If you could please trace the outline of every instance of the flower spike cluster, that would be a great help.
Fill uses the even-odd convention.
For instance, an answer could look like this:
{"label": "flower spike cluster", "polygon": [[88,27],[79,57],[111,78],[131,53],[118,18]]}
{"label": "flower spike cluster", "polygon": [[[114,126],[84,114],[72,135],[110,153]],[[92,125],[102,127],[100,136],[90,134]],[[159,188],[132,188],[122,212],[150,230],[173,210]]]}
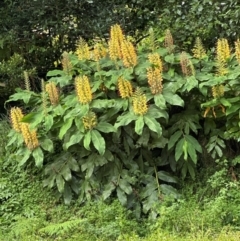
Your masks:
{"label": "flower spike cluster", "polygon": [[236,42],[235,40],[235,54],[238,64],[240,64],[240,41],[238,38]]}
{"label": "flower spike cluster", "polygon": [[36,130],[30,130],[30,125],[27,123],[22,123],[21,126],[21,131],[24,141],[26,145],[29,150],[33,150],[37,147],[39,146],[39,142],[37,137],[37,133]]}
{"label": "flower spike cluster", "polygon": [[77,43],[77,47],[76,52],[77,55],[79,60],[89,60],[90,58],[90,52],[89,47],[86,41],[82,38],[80,38]]}
{"label": "flower spike cluster", "polygon": [[21,109],[18,107],[13,107],[12,109],[11,107],[10,113],[10,117],[12,125],[12,128],[17,132],[21,132],[21,120],[23,117],[24,116]]}
{"label": "flower spike cluster", "polygon": [[202,59],[207,56],[206,53],[206,52],[202,43],[201,39],[198,36],[195,41],[195,44],[192,50],[193,54],[194,57],[198,59]]}
{"label": "flower spike cluster", "polygon": [[97,124],[97,118],[95,113],[94,112],[90,112],[82,118],[83,123],[85,130],[90,130],[94,128]]}
{"label": "flower spike cluster", "polygon": [[128,68],[129,67],[134,67],[137,63],[137,55],[135,49],[133,45],[130,41],[125,38],[121,29],[120,25],[115,25],[111,27],[109,45],[109,54],[111,59],[115,61],[120,58],[123,62],[123,65]]}
{"label": "flower spike cluster", "polygon": [[163,89],[162,83],[163,79],[162,78],[162,70],[163,72],[162,62],[160,57],[158,53],[154,53],[148,55],[149,62],[151,63],[153,67],[150,67],[147,69],[147,73],[148,83],[150,87],[152,94],[157,94],[162,92],[162,87]]}
{"label": "flower spike cluster", "polygon": [[118,80],[118,87],[119,93],[122,99],[123,98],[127,98],[131,97],[133,93],[133,89],[130,81],[123,79],[125,78],[120,77]]}
{"label": "flower spike cluster", "polygon": [[23,137],[25,144],[29,150],[32,150],[39,146],[39,142],[37,137],[37,133],[36,130],[32,130],[30,129],[30,125],[27,123],[21,122],[21,120],[24,116],[20,108],[16,107],[12,107],[10,111],[10,117],[12,124],[12,128],[17,132],[21,133]]}
{"label": "flower spike cluster", "polygon": [[93,97],[92,98],[92,93],[90,84],[89,80],[87,76],[83,75],[84,76],[77,76],[75,79],[75,88],[78,99],[81,104],[87,104],[91,102]]}
{"label": "flower spike cluster", "polygon": [[224,96],[224,86],[222,85],[215,85],[217,86],[213,86],[212,89],[212,94],[213,98],[216,98],[214,99]]}
{"label": "flower spike cluster", "polygon": [[137,115],[142,115],[146,114],[148,110],[147,101],[146,95],[144,94],[140,88],[137,88],[133,95],[132,99],[133,103],[133,112]]}
{"label": "flower spike cluster", "polygon": [[168,29],[167,28],[165,35],[164,44],[167,49],[169,53],[172,53],[174,49],[174,44],[172,35],[170,30]]}
{"label": "flower spike cluster", "polygon": [[186,76],[191,76],[195,75],[195,72],[194,67],[191,61],[188,57],[186,53],[187,52],[182,52],[180,56],[180,63],[182,71],[182,73]]}
{"label": "flower spike cluster", "polygon": [[227,61],[230,57],[230,50],[229,45],[227,39],[218,39],[217,44],[217,54],[216,58],[217,64],[217,71],[220,76],[222,76],[228,73],[228,71],[226,65],[227,65]]}
{"label": "flower spike cluster", "polygon": [[50,101],[52,105],[57,105],[59,101],[59,93],[58,88],[57,88],[55,83],[54,82],[50,82],[45,85],[45,89],[49,96]]}
{"label": "flower spike cluster", "polygon": [[70,73],[73,67],[69,57],[69,54],[66,52],[64,52],[62,56],[62,60],[61,61],[63,69],[63,72],[64,70],[67,74],[71,74]]}

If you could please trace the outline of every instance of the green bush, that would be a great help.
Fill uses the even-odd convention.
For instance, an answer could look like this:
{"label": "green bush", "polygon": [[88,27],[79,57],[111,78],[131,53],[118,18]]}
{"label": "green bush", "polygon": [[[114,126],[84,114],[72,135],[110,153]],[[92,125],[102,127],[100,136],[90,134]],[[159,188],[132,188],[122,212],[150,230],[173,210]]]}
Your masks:
{"label": "green bush", "polygon": [[[231,145],[232,139],[236,145],[239,138],[238,112],[239,108],[239,61],[240,43],[236,40],[235,53],[231,53],[227,39],[218,39],[216,53],[207,53],[197,37],[192,55],[185,52],[177,52],[169,30],[164,38],[164,47],[156,39],[151,29],[149,39],[139,43],[136,50],[128,37],[124,36],[119,25],[113,25],[110,32],[111,37],[108,43],[98,41],[90,48],[84,40],[79,41],[76,53],[63,53],[62,60],[63,70],[52,70],[47,73],[48,82],[42,84],[42,93],[36,93],[32,91],[19,89],[7,102],[22,101],[24,107],[23,111],[18,108],[11,108],[11,116],[13,127],[9,134],[10,141],[7,146],[16,149],[16,154],[19,158],[18,165],[22,167],[34,165],[45,174],[44,185],[50,188],[57,189],[68,205],[76,196],[82,202],[94,199],[105,200],[116,195],[123,206],[135,209],[137,215],[146,214],[157,215],[157,209],[164,197],[170,195],[176,199],[180,197],[176,189],[179,183],[177,176],[183,179],[189,174],[193,180],[196,174],[197,165],[202,166],[201,157],[203,150],[209,160],[218,159],[222,162],[233,154],[225,151],[227,145]],[[30,112],[24,116],[22,112]]]}

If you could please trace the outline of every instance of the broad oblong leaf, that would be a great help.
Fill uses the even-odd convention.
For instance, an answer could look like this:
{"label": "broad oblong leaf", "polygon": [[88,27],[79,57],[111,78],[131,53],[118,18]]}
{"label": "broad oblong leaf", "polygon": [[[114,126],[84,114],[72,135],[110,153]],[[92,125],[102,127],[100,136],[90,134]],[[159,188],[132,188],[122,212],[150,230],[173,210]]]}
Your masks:
{"label": "broad oblong leaf", "polygon": [[44,156],[42,149],[39,147],[37,147],[37,148],[33,150],[32,154],[35,160],[35,163],[37,167],[41,168],[43,166]]}
{"label": "broad oblong leaf", "polygon": [[53,152],[53,143],[51,139],[44,139],[41,143],[41,147],[45,150],[49,152]]}
{"label": "broad oblong leaf", "polygon": [[73,120],[73,118],[71,118],[66,121],[65,122],[61,128],[59,134],[59,138],[62,139],[63,137],[69,129],[71,127]]}
{"label": "broad oblong leaf", "polygon": [[84,135],[82,133],[78,132],[76,134],[72,135],[69,141],[65,144],[66,150],[71,146],[75,144],[78,144],[82,139]]}
{"label": "broad oblong leaf", "polygon": [[127,204],[127,197],[123,190],[119,187],[117,189],[117,196],[121,204],[124,206]]}
{"label": "broad oblong leaf", "polygon": [[67,206],[68,205],[71,203],[72,197],[72,191],[69,185],[66,183],[64,187],[64,192],[63,194],[64,202]]}
{"label": "broad oblong leaf", "polygon": [[124,179],[120,179],[119,181],[119,185],[122,190],[127,194],[128,194],[128,195],[132,193],[132,188],[130,184]]}
{"label": "broad oblong leaf", "polygon": [[155,105],[161,109],[165,109],[166,107],[166,102],[164,96],[161,94],[156,94],[158,95],[154,95],[154,99]]}
{"label": "broad oblong leaf", "polygon": [[137,119],[137,118],[136,114],[135,116],[133,112],[129,112],[123,115],[118,117],[115,126],[117,128],[121,126],[125,126],[132,122],[133,121]]}
{"label": "broad oblong leaf", "polygon": [[150,117],[146,115],[144,117],[144,121],[147,126],[148,126],[151,131],[156,132],[160,137],[162,134],[162,129],[160,125],[156,120],[156,119]]}
{"label": "broad oblong leaf", "polygon": [[200,154],[202,152],[202,148],[198,141],[192,136],[190,135],[185,135],[185,140],[186,138],[187,142],[191,143],[195,150],[196,149]]}
{"label": "broad oblong leaf", "polygon": [[167,102],[172,105],[175,105],[183,107],[184,106],[184,102],[182,98],[176,94],[173,94],[173,93],[169,91],[170,92],[163,92],[163,95],[166,101]]}
{"label": "broad oblong leaf", "polygon": [[58,190],[60,193],[63,193],[65,184],[65,180],[63,178],[61,174],[58,174],[56,177],[56,182]]}
{"label": "broad oblong leaf", "polygon": [[91,139],[94,146],[98,151],[100,155],[103,155],[105,151],[105,141],[103,137],[101,135],[97,130],[92,130],[91,133]]}
{"label": "broad oblong leaf", "polygon": [[158,178],[163,181],[168,182],[174,183],[178,183],[178,179],[177,178],[172,176],[172,175],[165,171],[160,171],[156,174],[158,174]]}
{"label": "broad oblong leaf", "polygon": [[47,115],[45,118],[44,127],[45,125],[45,131],[48,132],[51,128],[53,125],[53,119],[52,115]]}
{"label": "broad oblong leaf", "polygon": [[139,135],[141,135],[143,131],[144,123],[144,121],[143,116],[139,116],[137,120],[135,122],[135,132]]}
{"label": "broad oblong leaf", "polygon": [[116,132],[116,128],[112,125],[108,123],[104,122],[99,122],[95,128],[96,129],[101,132],[108,133],[112,132]]}
{"label": "broad oblong leaf", "polygon": [[176,146],[175,151],[175,159],[177,162],[183,153],[183,147],[185,139],[183,138],[179,140]]}
{"label": "broad oblong leaf", "polygon": [[70,168],[69,168],[68,164],[65,164],[61,170],[61,174],[66,181],[70,181],[72,178],[72,176]]}
{"label": "broad oblong leaf", "polygon": [[178,131],[177,131],[172,135],[171,136],[168,143],[168,150],[170,150],[172,148],[182,135],[182,131],[180,130]]}
{"label": "broad oblong leaf", "polygon": [[84,138],[83,143],[85,149],[90,150],[91,136],[91,132],[89,131],[85,134]]}

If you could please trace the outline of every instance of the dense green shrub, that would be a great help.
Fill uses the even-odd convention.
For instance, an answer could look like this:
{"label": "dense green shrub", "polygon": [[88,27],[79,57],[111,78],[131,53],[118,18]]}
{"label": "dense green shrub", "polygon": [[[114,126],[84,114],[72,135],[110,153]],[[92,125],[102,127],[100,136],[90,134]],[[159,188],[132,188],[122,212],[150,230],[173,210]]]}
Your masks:
{"label": "dense green shrub", "polygon": [[11,117],[14,129],[9,133],[10,141],[7,146],[16,149],[16,154],[19,158],[18,164],[23,167],[34,164],[45,173],[44,186],[58,190],[62,195],[66,203],[70,203],[76,195],[81,203],[91,199],[105,199],[116,195],[123,205],[135,209],[139,216],[142,211],[156,216],[158,206],[166,194],[179,198],[176,188],[179,181],[173,173],[184,179],[189,173],[194,180],[197,164],[202,165],[199,158],[203,149],[209,160],[219,158],[221,162],[226,157],[231,157],[232,153],[225,151],[226,146],[233,142],[237,145],[239,134],[238,116],[239,100],[236,96],[239,90],[239,40],[235,44],[235,54],[231,53],[226,39],[218,39],[216,53],[206,53],[198,37],[192,55],[185,52],[176,52],[171,33],[167,31],[164,41],[164,46],[159,46],[151,29],[149,39],[139,43],[136,51],[128,37],[123,36],[119,25],[114,25],[111,29],[111,37],[108,43],[97,42],[90,48],[84,40],[79,41],[76,53],[64,53],[62,59],[63,70],[49,70],[47,84],[43,83],[42,93],[37,94],[32,91],[19,89],[8,101],[22,101],[25,106],[23,112],[32,112],[24,115],[18,107],[11,110]]}

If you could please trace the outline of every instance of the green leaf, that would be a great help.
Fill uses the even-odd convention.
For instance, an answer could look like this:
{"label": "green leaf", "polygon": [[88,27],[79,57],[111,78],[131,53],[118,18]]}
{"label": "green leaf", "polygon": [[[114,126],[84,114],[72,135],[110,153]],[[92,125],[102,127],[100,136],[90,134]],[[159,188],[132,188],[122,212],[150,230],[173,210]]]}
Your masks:
{"label": "green leaf", "polygon": [[177,190],[173,187],[169,185],[165,184],[161,184],[160,186],[162,191],[165,195],[173,195],[175,199],[176,198],[179,198],[179,194]]}
{"label": "green leaf", "polygon": [[171,136],[168,143],[168,150],[170,150],[175,144],[182,135],[182,131],[178,130],[180,131],[177,131],[172,135]]}
{"label": "green leaf", "polygon": [[191,77],[187,77],[186,81],[187,80],[184,86],[184,90],[185,88],[188,92],[197,86],[198,86],[198,82],[196,78],[193,76],[189,76]]}
{"label": "green leaf", "polygon": [[145,123],[149,128],[151,130],[154,132],[156,132],[160,137],[162,134],[162,129],[160,125],[156,120],[156,119],[150,117],[146,115],[144,117],[144,121]]}
{"label": "green leaf", "polygon": [[222,97],[221,99],[220,97],[220,103],[224,105],[226,107],[231,107],[231,103],[226,99]]}
{"label": "green leaf", "polygon": [[103,155],[105,151],[105,141],[103,137],[101,135],[97,130],[92,130],[91,133],[91,138],[94,146],[98,151],[100,155]]}
{"label": "green leaf", "polygon": [[45,118],[45,122],[44,123],[45,127],[45,131],[48,132],[51,128],[53,125],[53,116],[51,115],[47,115]]}
{"label": "green leaf", "polygon": [[66,181],[70,181],[72,178],[72,176],[71,171],[68,165],[66,163],[61,170],[61,172],[60,172],[63,177]]}
{"label": "green leaf", "polygon": [[111,182],[104,186],[105,189],[102,194],[103,200],[106,200],[112,193],[115,189],[117,187]]}
{"label": "green leaf", "polygon": [[26,104],[28,104],[32,95],[37,95],[34,92],[20,89],[18,89],[16,90],[20,92],[14,94],[9,97],[9,100],[5,101],[8,102],[15,101],[24,100],[22,101]]}
{"label": "green leaf", "polygon": [[190,143],[191,143],[191,144],[194,148],[195,149],[200,153],[202,153],[202,148],[198,141],[192,136],[190,135],[185,135],[185,139]]}
{"label": "green leaf", "polygon": [[85,134],[83,144],[85,148],[86,149],[90,151],[91,136],[91,131],[89,131]]}
{"label": "green leaf", "polygon": [[71,203],[72,197],[72,191],[69,185],[67,183],[64,187],[64,192],[63,194],[64,202],[67,206],[68,205]]}
{"label": "green leaf", "polygon": [[41,147],[45,150],[49,152],[53,152],[53,144],[52,140],[48,139],[43,139],[45,140],[41,142]]}
{"label": "green leaf", "polygon": [[178,183],[178,179],[175,177],[174,177],[167,172],[163,171],[160,171],[156,174],[158,174],[158,178],[163,181],[168,182],[174,183]]}
{"label": "green leaf", "polygon": [[82,133],[78,132],[77,133],[72,135],[70,139],[65,145],[66,150],[71,146],[75,144],[77,144],[81,141],[84,136]]}
{"label": "green leaf", "polygon": [[174,64],[174,54],[169,54],[171,55],[166,55],[164,58],[164,59],[167,63]]}
{"label": "green leaf", "polygon": [[135,122],[135,132],[139,135],[141,135],[143,131],[144,123],[144,121],[143,116],[139,116],[137,120]]}
{"label": "green leaf", "polygon": [[222,149],[217,145],[215,146],[215,150],[220,158],[221,156],[222,158],[223,154]]}
{"label": "green leaf", "polygon": [[29,149],[27,149],[24,151],[24,155],[19,163],[19,166],[21,166],[25,164],[30,157],[32,153]]}
{"label": "green leaf", "polygon": [[183,138],[179,140],[176,146],[175,151],[175,159],[177,162],[183,153],[183,146],[185,139]]}
{"label": "green leaf", "polygon": [[189,172],[192,179],[195,179],[195,172],[192,162],[187,162],[186,165],[187,163],[188,172]]}
{"label": "green leaf", "polygon": [[133,112],[129,112],[125,113],[125,114],[118,117],[115,126],[117,128],[121,126],[125,126],[129,124],[131,122],[137,119],[138,117],[136,115],[135,116]]}
{"label": "green leaf", "polygon": [[39,147],[37,147],[37,148],[33,150],[32,154],[35,160],[35,163],[37,167],[41,168],[43,165],[44,155],[42,149]]}
{"label": "green leaf", "polygon": [[72,157],[68,160],[68,167],[73,171],[78,172],[79,170],[80,169],[78,164],[76,160]]}
{"label": "green leaf", "polygon": [[116,128],[112,125],[108,123],[104,122],[99,122],[95,128],[96,129],[100,131],[101,132],[108,133],[112,132],[116,132]]}
{"label": "green leaf", "polygon": [[124,193],[120,187],[118,187],[117,190],[117,196],[121,204],[124,206],[127,204],[127,197],[125,193]]}
{"label": "green leaf", "polygon": [[154,99],[155,105],[161,109],[166,109],[166,102],[164,96],[161,94],[156,94],[158,95],[154,95]]}
{"label": "green leaf", "polygon": [[67,121],[65,121],[60,130],[59,134],[59,138],[62,139],[63,137],[69,129],[71,127],[73,120],[73,118],[68,119]]}
{"label": "green leaf", "polygon": [[184,102],[182,98],[181,100],[181,97],[176,94],[174,94],[171,92],[163,92],[163,95],[166,101],[167,102],[172,105],[182,106],[182,107],[184,106]]}
{"label": "green leaf", "polygon": [[57,174],[59,175],[56,175],[56,182],[58,190],[60,193],[63,193],[65,184],[65,180],[63,178],[61,174]]}
{"label": "green leaf", "polygon": [[185,140],[184,139],[183,148],[184,160],[186,161],[188,157],[188,151],[187,153],[188,147],[188,142]]}
{"label": "green leaf", "polygon": [[47,77],[50,77],[59,75],[63,75],[64,73],[64,71],[63,70],[59,70],[55,69],[57,70],[52,70],[47,72]]}
{"label": "green leaf", "polygon": [[32,112],[32,113],[25,115],[21,120],[21,122],[30,123],[33,128],[37,126],[37,125],[43,121],[44,117],[43,113],[41,112]]}
{"label": "green leaf", "polygon": [[188,150],[187,150],[190,157],[192,161],[196,164],[197,162],[197,155],[195,150],[195,146],[192,145],[192,143],[188,142]]}
{"label": "green leaf", "polygon": [[122,190],[127,194],[128,194],[128,195],[132,193],[132,188],[130,184],[124,179],[120,179],[119,181],[119,185]]}

